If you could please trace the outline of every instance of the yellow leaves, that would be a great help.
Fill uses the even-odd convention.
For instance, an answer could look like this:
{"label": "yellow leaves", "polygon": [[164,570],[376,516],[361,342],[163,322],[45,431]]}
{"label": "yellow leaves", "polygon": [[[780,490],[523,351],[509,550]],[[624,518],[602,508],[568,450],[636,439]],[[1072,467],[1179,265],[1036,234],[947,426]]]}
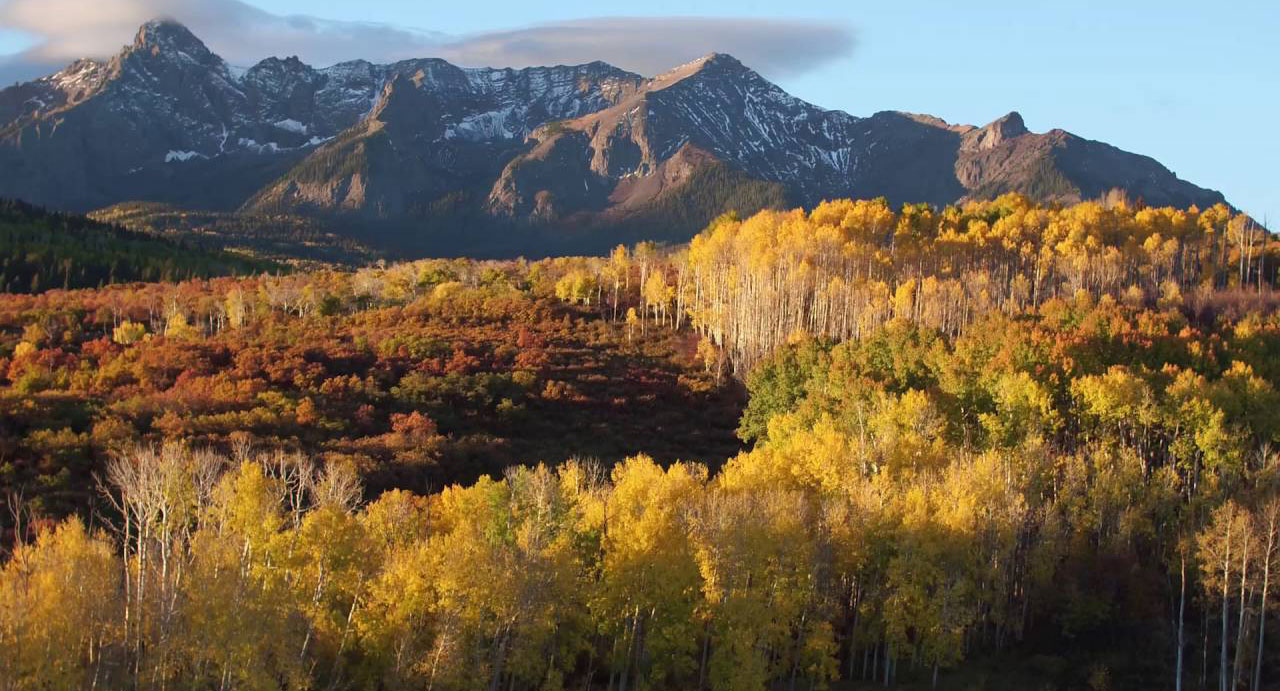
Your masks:
{"label": "yellow leaves", "polygon": [[646,647],[654,650],[658,676],[674,674],[692,665],[692,657],[696,649],[695,612],[702,583],[693,537],[693,517],[701,510],[707,474],[703,466],[676,463],[665,471],[646,455],[625,459],[612,472],[613,483],[606,500],[605,534],[601,546],[601,582],[593,604],[607,630],[615,630],[630,618],[641,617],[647,622]]}
{"label": "yellow leaves", "polygon": [[[441,494],[433,511],[439,518],[427,543],[432,562],[428,565],[435,601],[432,615],[451,622],[458,642],[464,646],[481,644],[492,636],[509,641],[504,646],[513,670],[532,666],[539,651],[545,651],[546,641],[557,634],[556,622],[567,621],[582,605],[575,570],[574,536],[577,525],[572,503],[581,484],[559,477],[543,466],[535,469],[513,469],[502,482],[483,479],[470,488],[451,487]],[[475,665],[464,656],[445,660],[450,674],[475,680]]]}
{"label": "yellow leaves", "polygon": [[659,271],[654,271],[649,274],[643,287],[643,295],[646,305],[651,308],[665,308],[671,301],[675,294],[674,288],[668,284],[665,276]]}
{"label": "yellow leaves", "polygon": [[774,417],[769,424],[769,444],[739,455],[726,464],[717,479],[718,486],[733,491],[759,491],[769,488],[802,489],[825,493],[835,492],[847,487],[853,476],[862,472],[862,462],[848,439],[826,414],[809,428],[805,428],[802,419],[794,414]]}
{"label": "yellow leaves", "polygon": [[[699,502],[706,478],[706,468],[677,463],[665,471],[645,455],[627,459],[613,469],[613,489],[606,504],[608,513],[604,545],[606,578],[644,579],[657,568],[679,568],[679,559],[691,560],[685,513]],[[655,558],[658,562],[642,566],[636,562]]]}
{"label": "yellow leaves", "polygon": [[460,281],[445,281],[434,286],[430,296],[430,300],[435,303],[445,303],[455,298],[466,289]]}
{"label": "yellow leaves", "polygon": [[557,298],[573,303],[590,304],[595,295],[598,285],[596,277],[579,268],[564,275],[555,285],[555,293]]}
{"label": "yellow leaves", "polygon": [[[949,666],[963,657],[963,636],[978,611],[976,580],[980,575],[975,568],[976,532],[968,516],[975,498],[965,491],[957,495],[948,482],[916,481],[904,487],[898,501],[901,520],[893,536],[895,551],[886,568],[885,634],[889,642],[899,649],[921,655],[926,663]],[[950,506],[949,502],[958,502],[960,506]]]}
{"label": "yellow leaves", "polygon": [[217,523],[221,529],[238,536],[260,549],[273,539],[284,523],[276,488],[259,464],[246,462],[239,465],[237,469],[223,477],[215,491],[213,508]]}
{"label": "yellow leaves", "polygon": [[249,305],[246,300],[243,289],[237,288],[228,293],[226,298],[224,307],[226,312],[228,325],[234,329],[238,329],[244,326],[247,322]]}
{"label": "yellow leaves", "polygon": [[349,624],[350,610],[362,595],[366,580],[376,572],[371,547],[357,518],[335,505],[317,507],[306,514],[296,535],[294,550],[281,560],[289,563],[294,574],[293,585],[296,597],[321,642],[337,647]]}
{"label": "yellow leaves", "polygon": [[[1088,202],[1060,208],[1036,208],[1024,197],[1009,194],[991,202],[976,202],[937,211],[922,205],[905,205],[896,214],[884,200],[823,202],[806,215],[797,211],[764,211],[742,221],[724,218],[693,239],[688,261],[694,275],[685,305],[698,329],[713,334],[739,372],[748,369],[800,327],[820,338],[856,338],[897,317],[955,333],[994,308],[1015,315],[1044,303],[1046,296],[1079,295],[1079,306],[1130,290],[1129,301],[1135,304],[1163,292],[1162,306],[1179,307],[1184,289],[1222,260],[1211,236],[1190,232],[1201,214],[1196,210],[1142,209],[1115,202]],[[1252,241],[1242,255],[1241,276],[1250,276],[1260,260],[1252,254]]]}
{"label": "yellow leaves", "polygon": [[[177,651],[193,670],[216,669],[219,680],[239,688],[268,690],[274,688],[296,689],[306,687],[305,673],[299,653],[304,635],[290,620],[296,616],[295,601],[282,578],[276,577],[271,567],[273,555],[261,545],[252,545],[207,529],[196,535],[192,546],[193,558],[185,577],[186,586],[182,603],[182,622],[187,627],[178,639]],[[211,673],[203,680],[212,684]]]}
{"label": "yellow leaves", "polygon": [[1232,573],[1236,565],[1232,560],[1232,552],[1239,553],[1247,536],[1248,513],[1234,500],[1229,500],[1215,509],[1209,522],[1196,537],[1197,550],[1204,586],[1211,593],[1215,590],[1230,587],[1232,583]]}
{"label": "yellow leaves", "polygon": [[1160,296],[1159,305],[1163,308],[1179,307],[1183,303],[1183,298],[1180,286],[1175,281],[1167,280],[1160,285]]}
{"label": "yellow leaves", "polygon": [[31,342],[27,341],[21,341],[16,345],[13,355],[15,360],[27,358],[37,353],[39,350],[38,346]]}
{"label": "yellow leaves", "polygon": [[[714,489],[709,492],[698,523],[699,555],[716,644],[712,650],[711,679],[714,688],[761,688],[769,679],[768,649],[794,654],[793,633],[805,634],[803,615],[816,605],[818,596],[813,577],[817,556],[817,541],[811,526],[813,511],[803,492],[781,490],[748,492]],[[827,643],[814,640],[808,647],[823,650]],[[813,636],[822,636],[820,630],[809,630]]]}
{"label": "yellow leaves", "polygon": [[838,655],[839,651],[833,626],[830,621],[816,621],[801,633],[801,645],[796,663],[804,676],[815,681],[817,688],[826,688],[826,682],[840,678],[838,666]]}
{"label": "yellow leaves", "polygon": [[914,279],[910,279],[899,284],[894,293],[893,311],[896,318],[906,320],[914,319],[915,311],[916,283]]}
{"label": "yellow leaves", "polygon": [[620,275],[625,274],[630,265],[630,260],[626,246],[619,243],[613,250],[610,255],[609,261],[612,268]]}
{"label": "yellow leaves", "polygon": [[435,626],[437,602],[430,568],[432,558],[424,541],[399,545],[386,556],[379,571],[366,587],[362,606],[357,610],[354,622],[357,636],[366,653],[390,669],[392,678],[407,679],[430,670],[432,637],[445,633]]}
{"label": "yellow leaves", "polygon": [[723,362],[723,355],[721,349],[716,346],[711,339],[704,336],[699,338],[695,355],[697,359],[702,362],[705,371],[709,373],[715,370],[718,377],[720,373],[719,365]]}
{"label": "yellow leaves", "polygon": [[29,323],[23,327],[22,341],[26,342],[38,347],[49,345],[53,339],[53,335],[45,325],[37,321]]}
{"label": "yellow leaves", "polygon": [[131,345],[144,339],[147,334],[145,325],[127,320],[125,320],[113,329],[112,336],[112,340],[116,343],[122,345]]}
{"label": "yellow leaves", "polygon": [[911,389],[900,395],[881,393],[869,423],[881,461],[891,473],[909,473],[938,467],[945,459],[945,443],[943,437],[944,421],[933,400],[923,391]]}
{"label": "yellow leaves", "polygon": [[1112,366],[1105,375],[1081,377],[1073,381],[1071,387],[1074,394],[1079,398],[1086,413],[1095,417],[1105,424],[1122,426],[1148,424],[1154,421],[1154,396],[1146,381],[1132,373],[1126,366]]}
{"label": "yellow leaves", "polygon": [[1029,438],[1041,436],[1056,431],[1062,422],[1055,408],[1051,392],[1026,372],[1004,372],[999,375],[994,384],[992,394],[995,404],[995,412],[979,414],[980,422],[998,444],[1008,447],[1016,446]]}
{"label": "yellow leaves", "polygon": [[198,339],[201,335],[200,331],[189,323],[188,318],[184,312],[176,311],[169,315],[167,319],[164,334],[166,338],[178,340],[193,340]]}
{"label": "yellow leaves", "polygon": [[786,344],[790,346],[796,346],[813,340],[812,335],[806,330],[802,328],[796,328],[790,332],[786,340]]}
{"label": "yellow leaves", "polygon": [[18,688],[82,688],[91,685],[90,664],[102,646],[112,640],[122,613],[117,609],[121,567],[110,543],[103,536],[90,534],[78,518],[71,518],[54,528],[44,531],[33,545],[19,545],[0,573],[0,675]]}

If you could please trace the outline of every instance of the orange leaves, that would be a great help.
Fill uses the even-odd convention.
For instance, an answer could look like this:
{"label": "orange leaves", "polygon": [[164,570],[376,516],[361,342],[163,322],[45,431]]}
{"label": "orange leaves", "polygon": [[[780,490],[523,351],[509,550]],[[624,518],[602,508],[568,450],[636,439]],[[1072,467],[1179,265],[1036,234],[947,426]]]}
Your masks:
{"label": "orange leaves", "polygon": [[409,414],[392,413],[391,418],[391,425],[393,432],[404,435],[414,440],[420,441],[428,439],[436,435],[437,429],[435,422],[417,410]]}

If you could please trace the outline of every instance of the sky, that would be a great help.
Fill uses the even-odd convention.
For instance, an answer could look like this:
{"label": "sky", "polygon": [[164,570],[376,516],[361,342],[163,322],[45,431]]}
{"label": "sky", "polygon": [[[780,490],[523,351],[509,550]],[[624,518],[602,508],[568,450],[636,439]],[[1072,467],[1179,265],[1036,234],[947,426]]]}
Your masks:
{"label": "sky", "polygon": [[1016,109],[1034,132],[1060,128],[1155,158],[1186,180],[1222,191],[1230,202],[1271,225],[1280,219],[1280,0],[1075,0],[1071,2],[922,0],[869,2],[862,0],[649,0],[616,4],[601,0],[446,2],[401,0],[0,0],[0,85],[53,71],[78,56],[105,57],[129,42],[138,24],[155,15],[179,19],[233,64],[250,64],[262,56],[295,54],[317,66],[357,57],[386,60],[437,55],[464,65],[518,66],[603,60],[648,75],[712,51],[731,53],[796,96],[822,106],[865,116],[884,109],[928,113],[949,121],[982,125]]}

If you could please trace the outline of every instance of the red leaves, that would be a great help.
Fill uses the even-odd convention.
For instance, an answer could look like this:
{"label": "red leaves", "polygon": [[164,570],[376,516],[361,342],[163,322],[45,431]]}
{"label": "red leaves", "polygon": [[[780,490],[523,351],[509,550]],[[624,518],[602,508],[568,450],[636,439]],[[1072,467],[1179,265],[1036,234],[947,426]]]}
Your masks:
{"label": "red leaves", "polygon": [[447,373],[469,374],[480,369],[481,364],[479,359],[466,353],[461,344],[455,344],[451,357],[445,365],[444,370]]}
{"label": "red leaves", "polygon": [[437,434],[437,428],[435,422],[419,411],[413,411],[412,413],[406,414],[393,413],[390,418],[393,432],[415,439],[427,439]]}

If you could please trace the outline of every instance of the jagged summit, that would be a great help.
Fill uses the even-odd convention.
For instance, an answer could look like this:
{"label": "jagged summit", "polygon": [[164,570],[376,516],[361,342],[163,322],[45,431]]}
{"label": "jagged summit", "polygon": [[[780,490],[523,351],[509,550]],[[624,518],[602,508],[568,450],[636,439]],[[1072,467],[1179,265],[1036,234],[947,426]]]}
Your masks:
{"label": "jagged summit", "polygon": [[988,128],[998,129],[1003,137],[1014,137],[1029,133],[1021,114],[1016,111],[1013,111],[989,124]]}
{"label": "jagged summit", "polygon": [[194,55],[202,56],[211,54],[207,46],[183,24],[173,19],[154,19],[142,25],[136,34],[133,44],[134,49],[154,50],[174,50]]}
{"label": "jagged summit", "polygon": [[688,62],[677,66],[652,78],[648,83],[648,90],[657,90],[671,85],[696,75],[739,75],[752,72],[745,65],[729,54],[713,52]]}
{"label": "jagged summit", "polygon": [[159,42],[165,42],[173,40],[201,42],[182,22],[169,18],[159,17],[146,22],[139,27],[135,37],[135,44],[142,45]]}
{"label": "jagged summit", "polygon": [[978,150],[987,150],[992,149],[1006,142],[1030,133],[1026,127],[1022,117],[1018,112],[1014,111],[996,120],[981,128],[973,130],[965,134],[964,143],[966,148]]}
{"label": "jagged summit", "polygon": [[698,65],[700,69],[713,69],[744,70],[748,68],[736,58],[730,54],[717,52],[711,52],[701,57],[692,63]]}
{"label": "jagged summit", "polygon": [[1223,197],[1181,180],[1153,160],[1061,132],[1031,133],[1016,111],[982,127],[948,123],[932,116],[885,111],[865,118],[822,108],[795,98],[729,54],[710,53],[649,79],[598,61],[580,65],[495,69],[457,66],[433,57],[380,64],[356,60],[316,69],[296,57],[268,58],[244,69],[232,69],[178,21],[156,20],[141,26],[133,43],[109,61],[82,60],[49,77],[0,91],[0,194],[66,210],[87,210],[127,201],[163,202],[191,208],[343,217],[343,228],[369,222],[415,229],[434,222],[453,229],[460,217],[481,228],[506,228],[512,224],[629,225],[661,208],[678,220],[651,221],[669,239],[679,239],[730,207],[747,214],[762,205],[811,204],[825,198],[885,196],[892,201],[944,204],[1016,190],[1042,201],[1071,201],[1119,188],[1154,205],[1213,205]]}

